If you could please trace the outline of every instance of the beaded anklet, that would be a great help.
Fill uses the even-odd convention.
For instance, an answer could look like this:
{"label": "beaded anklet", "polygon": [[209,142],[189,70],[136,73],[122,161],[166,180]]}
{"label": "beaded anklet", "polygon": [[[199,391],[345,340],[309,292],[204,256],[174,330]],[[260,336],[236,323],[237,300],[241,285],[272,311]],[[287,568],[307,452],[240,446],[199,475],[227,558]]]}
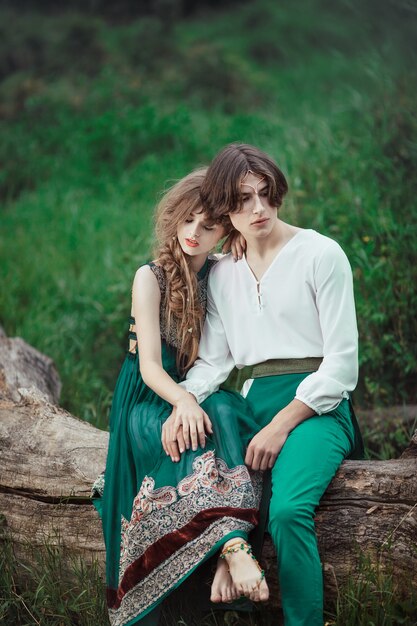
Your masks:
{"label": "beaded anklet", "polygon": [[265,575],[265,571],[261,567],[255,556],[253,555],[252,551],[252,547],[245,541],[239,540],[226,546],[221,550],[220,558],[226,559],[226,555],[236,553],[243,549],[254,561],[256,565],[260,572],[260,579],[259,583],[264,579]]}

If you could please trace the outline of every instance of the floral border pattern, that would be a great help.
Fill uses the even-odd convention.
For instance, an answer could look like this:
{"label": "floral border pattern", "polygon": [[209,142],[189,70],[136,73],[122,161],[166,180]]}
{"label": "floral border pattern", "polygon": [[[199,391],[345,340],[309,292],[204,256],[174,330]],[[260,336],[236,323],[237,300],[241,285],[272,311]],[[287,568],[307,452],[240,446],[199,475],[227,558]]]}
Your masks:
{"label": "floral border pattern", "polygon": [[123,576],[132,565],[145,554],[148,549],[160,539],[185,527],[201,512],[214,509],[236,510],[236,514],[223,514],[215,519],[198,536],[179,548],[176,552],[160,563],[123,595],[119,608],[108,608],[112,626],[121,626],[140,614],[177,585],[207,554],[216,543],[233,531],[249,532],[253,527],[239,512],[258,509],[262,490],[262,475],[259,471],[250,474],[245,464],[231,468],[211,450],[194,459],[192,473],[181,480],[176,487],[167,486],[156,489],[154,479],[146,476],[134,501],[130,521],[122,517],[119,584],[123,583]]}

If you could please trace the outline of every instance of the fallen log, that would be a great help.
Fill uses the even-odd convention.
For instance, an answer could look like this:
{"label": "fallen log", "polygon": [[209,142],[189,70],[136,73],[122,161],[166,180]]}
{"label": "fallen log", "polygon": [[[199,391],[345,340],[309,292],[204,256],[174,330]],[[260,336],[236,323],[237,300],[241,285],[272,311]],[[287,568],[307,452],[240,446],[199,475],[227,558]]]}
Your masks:
{"label": "fallen log", "polygon": [[61,388],[61,381],[52,359],[39,352],[20,338],[8,339],[0,326],[0,395],[8,396],[16,401],[20,400],[19,388],[29,388],[34,387],[45,396],[48,401],[57,404],[59,399]]}
{"label": "fallen log", "polygon": [[[13,540],[16,553],[21,560],[31,560],[29,547],[42,547],[48,542],[61,547],[64,555],[81,557],[88,562],[97,558],[102,567],[104,560],[104,549],[99,518],[89,499],[91,484],[104,467],[108,441],[108,434],[73,416],[55,404],[56,395],[44,393],[48,386],[45,381],[36,388],[37,375],[27,377],[33,383],[30,388],[18,387],[12,382],[21,379],[19,375],[9,378],[4,373],[12,339],[0,338],[0,342],[9,342],[9,351],[0,351],[0,514]],[[326,492],[317,511],[316,525],[325,578],[326,601],[333,601],[348,578],[359,575],[361,555],[367,554],[372,561],[393,572],[398,583],[403,580],[403,591],[417,588],[417,430],[409,446],[400,459],[385,461],[344,461]],[[263,560],[267,570],[273,597],[277,597],[275,557],[271,542],[267,540],[264,547]],[[13,367],[18,368],[16,358]],[[37,356],[32,363],[38,363]]]}

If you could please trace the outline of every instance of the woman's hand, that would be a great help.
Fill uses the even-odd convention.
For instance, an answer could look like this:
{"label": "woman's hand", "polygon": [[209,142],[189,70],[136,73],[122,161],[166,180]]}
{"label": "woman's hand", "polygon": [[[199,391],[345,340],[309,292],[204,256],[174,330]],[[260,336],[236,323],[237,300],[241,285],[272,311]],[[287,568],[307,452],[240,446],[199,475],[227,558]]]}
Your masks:
{"label": "woman's hand", "polygon": [[179,461],[179,455],[191,446],[193,451],[197,450],[199,444],[203,449],[205,446],[206,433],[213,434],[212,425],[208,416],[201,408],[191,394],[188,393],[178,400],[173,412],[163,425],[162,432],[162,444],[166,453],[171,456],[173,461]]}
{"label": "woman's hand", "polygon": [[182,433],[186,448],[189,449],[191,445],[193,451],[197,450],[198,444],[203,448],[205,447],[206,429],[209,434],[213,432],[211,422],[207,414],[201,408],[192,394],[187,393],[176,403],[176,413],[175,424],[178,431],[182,426]]}
{"label": "woman's hand", "polygon": [[173,411],[169,417],[164,423],[162,427],[162,435],[161,439],[163,448],[166,454],[170,456],[173,462],[178,462],[180,459],[180,454],[185,451],[185,444],[181,427],[176,433],[176,410],[174,407]]}
{"label": "woman's hand", "polygon": [[246,248],[246,241],[242,234],[236,230],[232,230],[229,234],[224,243],[222,247],[222,253],[227,254],[230,250],[235,261],[236,261],[241,259]]}

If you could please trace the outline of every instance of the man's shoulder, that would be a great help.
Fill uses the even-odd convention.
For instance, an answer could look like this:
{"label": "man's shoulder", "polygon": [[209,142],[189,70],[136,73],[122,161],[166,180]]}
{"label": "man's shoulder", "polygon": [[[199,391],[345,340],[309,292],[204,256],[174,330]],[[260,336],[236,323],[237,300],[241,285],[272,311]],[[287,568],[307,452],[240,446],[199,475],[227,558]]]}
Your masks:
{"label": "man's shoulder", "polygon": [[325,253],[338,253],[343,251],[339,243],[331,237],[322,234],[312,229],[304,230],[303,244],[310,252],[310,254],[320,256]]}
{"label": "man's shoulder", "polygon": [[234,261],[231,253],[224,255],[218,255],[217,261],[210,271],[209,281],[210,287],[221,285],[224,281],[229,280],[233,273],[236,264]]}
{"label": "man's shoulder", "polygon": [[303,259],[316,271],[322,269],[326,271],[330,268],[338,268],[342,271],[349,271],[350,266],[350,262],[348,257],[341,245],[331,237],[324,235],[312,230],[309,236],[304,241],[304,252]]}
{"label": "man's shoulder", "polygon": [[216,262],[211,272],[211,276],[221,276],[227,273],[232,270],[235,264],[232,254],[230,253],[223,255],[216,255]]}

